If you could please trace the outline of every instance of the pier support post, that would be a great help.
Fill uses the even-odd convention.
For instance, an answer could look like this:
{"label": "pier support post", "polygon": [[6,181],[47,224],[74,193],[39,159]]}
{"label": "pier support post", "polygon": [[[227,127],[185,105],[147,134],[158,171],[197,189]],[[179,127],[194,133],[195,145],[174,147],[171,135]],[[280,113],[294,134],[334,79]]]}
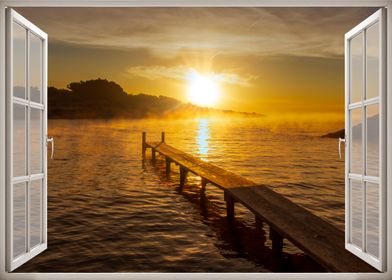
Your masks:
{"label": "pier support post", "polygon": [[234,218],[235,214],[235,200],[225,191],[224,195],[226,203],[226,206],[227,218],[230,223]]}
{"label": "pier support post", "polygon": [[156,159],[156,152],[154,148],[151,148],[151,152],[152,160],[154,163]]}
{"label": "pier support post", "polygon": [[257,216],[255,216],[255,224],[257,229],[262,230],[263,228],[263,221]]}
{"label": "pier support post", "polygon": [[203,192],[204,194],[206,187],[206,186],[208,182],[205,178],[201,178],[201,192]]}
{"label": "pier support post", "polygon": [[165,141],[165,132],[161,132],[161,142],[164,143]]}
{"label": "pier support post", "polygon": [[180,166],[180,186],[181,190],[183,188],[185,184],[188,171],[187,169],[182,166]]}
{"label": "pier support post", "polygon": [[143,158],[145,158],[146,148],[146,132],[142,132],[142,154]]}
{"label": "pier support post", "polygon": [[271,241],[272,241],[272,250],[275,255],[280,256],[282,255],[283,251],[283,237],[271,227],[270,228],[270,232],[269,236]]}
{"label": "pier support post", "polygon": [[167,157],[165,158],[166,166],[166,175],[170,175],[171,167],[171,160]]}

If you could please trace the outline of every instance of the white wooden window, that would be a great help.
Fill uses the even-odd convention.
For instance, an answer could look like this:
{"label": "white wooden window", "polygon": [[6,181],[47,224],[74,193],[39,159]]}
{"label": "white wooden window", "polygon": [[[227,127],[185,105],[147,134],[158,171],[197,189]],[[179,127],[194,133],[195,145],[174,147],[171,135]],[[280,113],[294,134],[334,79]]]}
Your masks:
{"label": "white wooden window", "polygon": [[47,201],[47,167],[46,142],[47,120],[47,78],[47,35],[12,9],[7,9],[7,16],[7,97],[7,197],[7,252],[8,270],[12,271],[47,248],[47,219],[46,215]]}
{"label": "white wooden window", "polygon": [[[130,0],[112,1],[108,0],[92,1],[78,1],[74,0],[48,1],[30,0],[32,1],[6,0],[0,2],[0,86],[0,107],[1,111],[0,118],[0,147],[2,151],[7,151],[7,155],[1,154],[0,162],[1,168],[0,173],[6,175],[4,180],[0,177],[0,185],[9,193],[12,176],[10,164],[11,154],[9,147],[10,143],[10,109],[10,94],[12,87],[9,75],[11,64],[9,47],[12,43],[10,39],[10,32],[5,37],[5,26],[10,31],[9,24],[4,25],[5,11],[6,6],[23,7],[74,7],[78,6],[91,7],[105,6],[116,7],[154,7],[158,5],[163,7],[182,6],[241,6],[308,7],[327,7],[331,6],[344,7],[348,6],[353,7],[367,6],[372,7],[388,7],[388,54],[387,61],[383,51],[381,63],[388,65],[388,97],[392,92],[391,87],[392,50],[390,46],[392,25],[392,0],[380,0],[376,1],[370,0],[344,0],[340,1],[308,0],[289,1],[285,0],[267,1],[269,0],[243,1],[238,0],[216,1],[212,4],[208,1],[181,0],[177,1],[167,1],[163,0],[153,1],[147,0],[142,2]],[[368,257],[385,270],[387,238],[390,245],[391,234],[386,235],[386,226],[385,222],[386,210],[386,182],[385,157],[388,157],[388,172],[392,174],[392,148],[392,129],[389,122],[386,128],[386,117],[391,120],[392,112],[392,98],[385,100],[385,90],[381,90],[380,101],[380,130],[381,140],[380,169],[381,173],[379,178],[381,191],[380,206],[380,259],[365,255],[364,259]],[[364,279],[390,279],[391,255],[388,251],[388,272],[383,274],[346,274],[339,276],[349,279],[353,278]],[[7,215],[7,221],[1,220],[0,225],[1,229],[0,236],[1,243],[8,246],[6,250],[8,257],[12,255],[10,251],[10,215]],[[0,274],[0,279],[31,279],[52,278],[53,275],[40,273],[18,274],[6,274],[3,268]],[[71,274],[76,279],[106,279],[108,275],[96,273],[94,274]],[[348,228],[350,224],[346,223],[346,243],[349,250],[360,255],[364,248],[350,244]],[[312,279],[316,277],[324,279],[336,278],[336,274],[309,274],[299,274],[301,278]],[[7,207],[6,214],[10,212],[9,196],[5,197],[1,195],[1,204]],[[145,275],[129,274],[133,277],[146,278],[165,278],[165,275]],[[110,277],[117,279],[123,279],[126,275],[114,272]],[[391,210],[392,195],[388,194],[388,210]],[[65,274],[56,274],[56,277],[63,279],[70,278]],[[7,56],[4,50],[5,44],[1,43],[7,36]],[[388,225],[390,229],[392,221],[391,215],[388,215]],[[256,276],[263,278],[272,278],[271,274]],[[388,150],[384,140],[388,131]],[[10,268],[12,260],[7,257],[7,267]],[[4,231],[7,231],[7,240],[3,241]],[[4,269],[4,259],[1,255],[1,265]],[[346,79],[346,96],[348,92],[348,80]],[[391,176],[388,180],[388,189],[391,185]],[[5,88],[5,75],[9,77]],[[350,198],[346,195],[346,207]],[[46,226],[46,217],[44,216],[43,226]],[[345,110],[348,117],[348,103]],[[349,126],[346,117],[346,130]],[[346,181],[348,182],[348,170],[347,168]],[[254,277],[249,274],[241,277]],[[381,46],[385,48],[385,39]],[[2,141],[3,135],[8,141]],[[346,218],[348,218],[349,211],[346,211]],[[385,106],[388,106],[388,112],[385,111]],[[199,278],[206,277],[201,273]],[[385,21],[384,15],[380,21]],[[349,52],[346,44],[346,54]],[[9,100],[5,106],[4,100]],[[345,65],[348,66],[347,56]],[[346,159],[347,167],[350,162]],[[4,114],[4,107],[8,108]],[[350,40],[346,37],[346,43]],[[43,68],[47,67],[45,62]],[[46,181],[44,188],[46,192]],[[41,78],[46,79],[45,75]],[[349,141],[345,142],[349,145]]]}
{"label": "white wooden window", "polygon": [[386,192],[386,152],[386,120],[386,9],[381,9],[346,34],[345,38],[346,92],[346,104],[345,108],[346,120],[345,131],[346,153],[346,248],[379,270],[385,270]]}

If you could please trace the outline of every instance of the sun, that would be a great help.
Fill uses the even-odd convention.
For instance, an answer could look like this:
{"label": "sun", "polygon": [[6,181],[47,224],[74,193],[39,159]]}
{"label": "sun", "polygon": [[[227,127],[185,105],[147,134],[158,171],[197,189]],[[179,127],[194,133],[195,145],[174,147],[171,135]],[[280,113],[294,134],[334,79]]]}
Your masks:
{"label": "sun", "polygon": [[220,93],[218,84],[214,77],[212,76],[203,75],[198,72],[192,69],[188,74],[188,97],[191,103],[201,106],[212,106],[217,103],[220,96]]}

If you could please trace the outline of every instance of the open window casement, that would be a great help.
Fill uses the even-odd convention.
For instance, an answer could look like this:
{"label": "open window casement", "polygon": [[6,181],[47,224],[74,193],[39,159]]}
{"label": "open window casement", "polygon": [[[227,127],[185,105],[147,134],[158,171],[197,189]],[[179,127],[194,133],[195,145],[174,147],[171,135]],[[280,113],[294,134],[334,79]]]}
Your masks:
{"label": "open window casement", "polygon": [[[386,9],[381,9],[345,35],[345,81],[346,85],[345,96],[346,100],[345,109],[345,135],[346,151],[345,155],[346,169],[346,249],[356,255],[381,271],[386,270],[386,78]],[[47,244],[47,144],[51,139],[47,139],[47,35],[16,12],[7,8],[7,48],[6,75],[7,79],[6,100],[7,132],[6,151],[7,237],[6,244],[7,270],[12,271],[46,249]]]}
{"label": "open window casement", "polygon": [[345,139],[338,139],[342,142],[345,141],[346,145],[345,161],[346,165],[345,181],[346,239],[346,249],[376,268],[381,271],[385,270],[386,262],[386,128],[386,9],[381,9],[359,24],[345,35]]}
{"label": "open window casement", "polygon": [[47,35],[12,9],[7,9],[7,74],[6,106],[7,122],[7,185],[6,189],[7,197],[7,271],[12,271],[47,248],[47,151],[46,147],[47,143]]}

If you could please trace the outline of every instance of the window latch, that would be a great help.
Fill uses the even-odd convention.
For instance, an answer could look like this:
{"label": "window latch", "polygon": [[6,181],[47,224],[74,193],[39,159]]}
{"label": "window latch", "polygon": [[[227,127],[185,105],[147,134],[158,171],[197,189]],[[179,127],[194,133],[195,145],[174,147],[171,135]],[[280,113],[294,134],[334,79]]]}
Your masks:
{"label": "window latch", "polygon": [[51,138],[47,138],[47,142],[46,145],[47,143],[47,147],[50,142],[51,144],[51,157],[49,158],[53,159],[54,155],[54,151],[55,147],[54,143],[54,139],[52,136]]}
{"label": "window latch", "polygon": [[344,143],[346,143],[346,139],[344,138],[340,138],[339,136],[338,145],[339,159],[342,159],[341,152],[341,145],[342,141]]}

